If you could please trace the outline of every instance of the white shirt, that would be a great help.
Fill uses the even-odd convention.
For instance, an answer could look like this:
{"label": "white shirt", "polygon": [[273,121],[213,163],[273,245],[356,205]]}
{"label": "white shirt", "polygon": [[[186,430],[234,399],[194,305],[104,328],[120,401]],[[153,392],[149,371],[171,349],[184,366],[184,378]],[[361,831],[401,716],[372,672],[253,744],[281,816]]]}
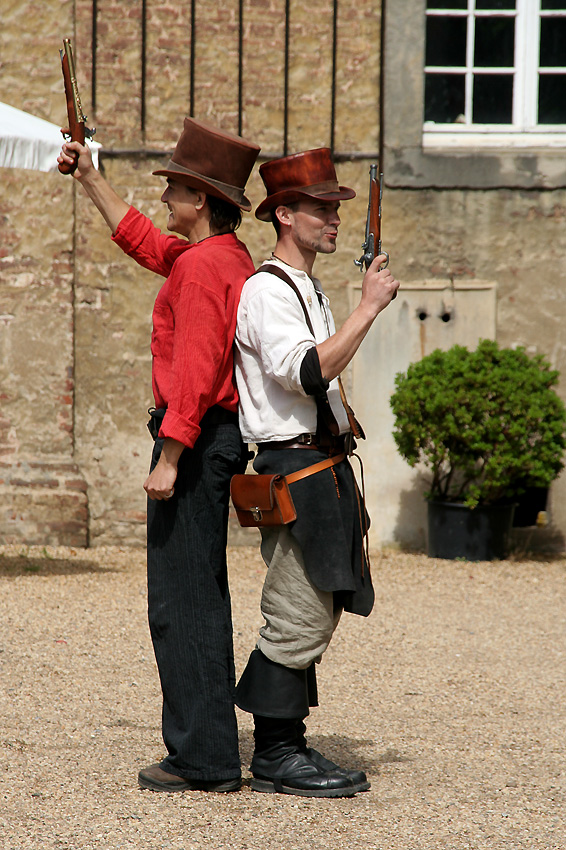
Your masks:
{"label": "white shirt", "polygon": [[[300,291],[310,316],[314,332],[313,338],[306,323],[303,310],[295,292],[286,282],[266,271],[253,275],[244,285],[238,310],[236,334],[235,373],[240,400],[239,405],[240,428],[245,442],[283,441],[304,433],[315,433],[317,428],[317,412],[315,398],[306,394],[300,381],[300,369],[306,351],[335,333],[335,327],[328,300],[322,291],[320,281],[272,257],[268,262],[279,267],[289,275]],[[333,379],[328,389],[329,402],[342,433],[349,431],[348,420],[340,395],[337,379]]]}

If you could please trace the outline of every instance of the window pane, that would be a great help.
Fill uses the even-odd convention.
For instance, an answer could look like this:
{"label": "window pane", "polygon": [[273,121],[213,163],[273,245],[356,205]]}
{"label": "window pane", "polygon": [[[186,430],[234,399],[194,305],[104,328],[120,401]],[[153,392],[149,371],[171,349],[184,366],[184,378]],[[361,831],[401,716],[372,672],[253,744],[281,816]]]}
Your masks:
{"label": "window pane", "polygon": [[427,21],[426,34],[426,65],[431,66],[450,66],[463,67],[466,63],[466,36],[467,22],[465,18],[438,17],[428,17]]}
{"label": "window pane", "polygon": [[566,18],[541,18],[541,25],[540,52],[540,67],[560,67],[566,66]]}
{"label": "window pane", "polygon": [[473,123],[512,124],[513,74],[485,74],[474,76],[473,93]]}
{"label": "window pane", "polygon": [[474,63],[475,67],[514,67],[514,46],[515,20],[511,18],[495,18],[477,18],[475,26],[475,42]]}
{"label": "window pane", "polygon": [[427,9],[447,9],[458,10],[467,9],[467,0],[427,0]]}
{"label": "window pane", "polygon": [[476,9],[481,10],[512,10],[516,9],[516,0],[476,0]]}
{"label": "window pane", "polygon": [[566,0],[541,0],[541,10],[566,10]]}
{"label": "window pane", "polygon": [[455,123],[459,118],[462,122],[465,110],[465,79],[463,74],[427,74],[425,82],[425,121],[433,121],[437,123]]}
{"label": "window pane", "polygon": [[539,76],[539,101],[538,124],[566,124],[566,99],[564,95],[566,84],[566,75],[562,74],[545,74]]}

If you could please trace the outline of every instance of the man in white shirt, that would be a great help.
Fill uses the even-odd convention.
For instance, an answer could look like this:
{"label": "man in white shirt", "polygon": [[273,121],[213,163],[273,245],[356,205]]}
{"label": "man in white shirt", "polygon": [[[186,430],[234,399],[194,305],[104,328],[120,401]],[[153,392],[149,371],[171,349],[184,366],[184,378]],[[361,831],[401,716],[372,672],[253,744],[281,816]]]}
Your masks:
{"label": "man in white shirt", "polygon": [[320,148],[264,163],[259,169],[268,195],[255,212],[258,219],[273,222],[278,238],[273,256],[244,286],[238,311],[235,366],[240,401],[239,414],[243,440],[259,446],[254,468],[259,473],[292,473],[332,457],[335,464],[290,485],[298,519],[289,525],[262,529],[262,553],[268,569],[260,604],[265,623],[236,690],[236,704],[255,716],[255,750],[251,766],[253,790],[322,797],[350,796],[370,786],[364,771],[343,769],[306,745],[304,720],[317,700],[315,667],[329,643],[343,610],[367,616],[372,609],[374,595],[363,543],[368,520],[346,454],[351,428],[338,380],[376,318],[395,296],[399,284],[388,269],[381,269],[385,255],[376,258],[364,276],[361,300],[340,330],[336,331],[326,296],[312,272],[317,253],[330,254],[336,250],[340,202],[355,197],[354,190],[339,185],[329,149]]}

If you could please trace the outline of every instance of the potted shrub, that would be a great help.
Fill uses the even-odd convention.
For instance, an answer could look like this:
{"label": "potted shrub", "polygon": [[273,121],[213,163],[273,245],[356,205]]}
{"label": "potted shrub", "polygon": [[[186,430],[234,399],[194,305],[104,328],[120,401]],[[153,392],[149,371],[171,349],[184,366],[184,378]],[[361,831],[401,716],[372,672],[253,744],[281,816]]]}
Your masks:
{"label": "potted shrub", "polygon": [[514,499],[528,487],[548,487],[563,468],[566,443],[566,409],[555,390],[559,375],[541,355],[529,356],[524,349],[500,348],[495,341],[482,340],[473,352],[458,344],[446,351],[436,350],[397,375],[391,405],[395,417],[394,438],[399,452],[410,465],[425,464],[431,475],[428,492],[429,554],[436,557],[464,557],[476,560],[487,560],[504,556],[513,514]]}

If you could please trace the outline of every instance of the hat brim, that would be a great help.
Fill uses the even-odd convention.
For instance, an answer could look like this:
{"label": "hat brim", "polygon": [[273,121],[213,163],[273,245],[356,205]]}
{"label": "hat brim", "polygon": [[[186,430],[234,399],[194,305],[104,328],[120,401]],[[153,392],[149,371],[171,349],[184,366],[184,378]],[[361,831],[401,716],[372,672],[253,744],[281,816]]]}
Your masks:
{"label": "hat brim", "polygon": [[299,190],[295,189],[284,190],[267,197],[264,201],[260,203],[255,212],[256,218],[263,221],[270,221],[272,210],[278,206],[283,204],[287,204],[304,199],[315,199],[328,202],[353,199],[356,195],[355,191],[349,187],[339,186],[338,191],[327,193],[309,192],[307,188]]}
{"label": "hat brim", "polygon": [[152,172],[153,175],[167,177],[178,181],[194,189],[201,190],[207,193],[238,207],[244,211],[251,211],[252,204],[242,191],[235,187],[205,177],[187,169],[170,160],[166,167]]}

